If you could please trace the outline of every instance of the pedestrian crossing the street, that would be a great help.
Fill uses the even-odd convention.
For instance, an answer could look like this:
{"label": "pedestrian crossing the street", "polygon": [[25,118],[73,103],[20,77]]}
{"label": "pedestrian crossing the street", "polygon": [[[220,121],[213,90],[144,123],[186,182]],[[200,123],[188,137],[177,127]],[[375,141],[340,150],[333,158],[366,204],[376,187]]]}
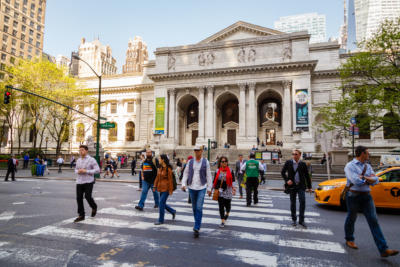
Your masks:
{"label": "pedestrian crossing the street", "polygon": [[[267,266],[342,266],[342,262],[337,261],[337,255],[344,255],[346,251],[341,243],[332,241],[334,234],[331,229],[324,227],[324,220],[317,211],[306,211],[307,229],[291,226],[290,211],[277,204],[287,203],[286,207],[289,208],[289,199],[280,192],[261,190],[258,205],[246,207],[245,200],[235,196],[232,201],[232,209],[224,229],[219,228],[220,221],[217,202],[207,196],[204,204],[202,225],[200,239],[192,238],[194,220],[191,205],[187,203],[187,194],[177,190],[167,203],[177,211],[176,219],[172,220],[171,215],[166,212],[164,224],[159,226],[153,224],[158,218],[158,209],[153,208],[154,203],[150,194],[143,212],[134,208],[137,202],[125,203],[114,206],[99,207],[96,218],[89,218],[75,225],[72,218],[26,232],[24,236],[49,240],[65,240],[66,245],[59,259],[74,264],[92,266],[139,266],[138,262],[153,266],[182,266],[182,262],[163,262],[151,256],[151,251],[168,256],[175,255],[192,260],[187,266],[225,265],[236,266],[250,265]],[[27,244],[22,248],[26,256],[35,256],[39,261],[43,258],[57,259],[56,254],[60,248],[38,249],[33,245]],[[101,251],[114,250],[104,256],[85,253],[84,249],[78,251],[75,247],[67,244],[77,242],[83,245],[88,244],[98,246]],[[0,241],[0,259],[12,259],[14,254],[20,253],[9,248],[10,244]],[[133,262],[119,261],[118,254],[131,253]],[[103,200],[99,195],[98,200]]]}

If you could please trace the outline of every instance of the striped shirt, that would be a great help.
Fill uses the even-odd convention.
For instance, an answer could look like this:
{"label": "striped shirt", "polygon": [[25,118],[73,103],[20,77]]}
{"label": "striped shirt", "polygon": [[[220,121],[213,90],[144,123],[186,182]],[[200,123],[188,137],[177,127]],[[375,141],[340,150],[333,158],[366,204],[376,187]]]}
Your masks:
{"label": "striped shirt", "polygon": [[[75,172],[77,174],[76,183],[79,184],[91,183],[94,182],[94,174],[96,174],[100,173],[100,169],[98,164],[96,160],[92,157],[88,155],[83,158],[79,157],[76,163]],[[83,174],[78,174],[78,169],[85,169],[87,173]]]}

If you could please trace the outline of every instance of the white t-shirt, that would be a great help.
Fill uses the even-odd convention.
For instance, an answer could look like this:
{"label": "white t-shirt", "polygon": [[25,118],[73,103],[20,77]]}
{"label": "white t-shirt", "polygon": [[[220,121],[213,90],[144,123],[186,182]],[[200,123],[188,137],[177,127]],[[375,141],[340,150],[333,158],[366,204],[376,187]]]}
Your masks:
{"label": "white t-shirt", "polygon": [[[198,162],[197,160],[193,159],[194,163],[193,164],[193,170],[194,172],[191,185],[188,186],[190,189],[195,190],[201,190],[207,187],[207,191],[211,191],[213,183],[211,175],[211,171],[209,161],[204,158],[203,158]],[[201,183],[200,175],[200,171],[203,159],[204,160],[206,161],[206,169],[207,167],[206,173],[207,179],[207,183],[203,185]],[[184,172],[182,182],[182,186],[186,187],[189,174],[189,162],[188,162]]]}

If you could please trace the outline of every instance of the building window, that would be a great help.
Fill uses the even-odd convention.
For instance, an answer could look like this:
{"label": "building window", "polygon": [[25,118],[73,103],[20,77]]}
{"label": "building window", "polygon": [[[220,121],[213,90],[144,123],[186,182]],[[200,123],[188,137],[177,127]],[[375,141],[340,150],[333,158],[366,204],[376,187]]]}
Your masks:
{"label": "building window", "polygon": [[29,35],[33,35],[34,32],[31,28],[29,31]]}
{"label": "building window", "polygon": [[26,14],[27,12],[27,8],[25,7],[23,7],[23,13]]}
{"label": "building window", "polygon": [[19,8],[19,4],[20,3],[16,2],[14,4],[15,9],[18,9]]}
{"label": "building window", "polygon": [[29,0],[23,0],[23,5],[27,5],[28,1]]}
{"label": "building window", "polygon": [[30,27],[34,28],[32,27],[34,27],[34,22],[32,21],[30,21]]}
{"label": "building window", "polygon": [[29,38],[29,44],[32,44],[33,43],[33,39],[31,38]]}
{"label": "building window", "polygon": [[40,51],[38,50],[35,51],[36,56],[39,56],[40,55]]}
{"label": "building window", "polygon": [[10,4],[10,0],[6,0],[6,3]]}
{"label": "building window", "polygon": [[32,59],[32,56],[30,55],[29,54],[27,58],[30,60]]}
{"label": "building window", "polygon": [[40,31],[41,31],[41,26],[39,25],[37,25],[37,30]]}
{"label": "building window", "polygon": [[34,18],[34,13],[32,12],[30,12],[30,17],[33,18]]}
{"label": "building window", "polygon": [[22,24],[21,29],[24,33],[26,29],[26,27],[27,26],[23,25]]}
{"label": "building window", "polygon": [[14,14],[14,18],[17,19],[18,19],[19,15],[19,13],[15,12]]}
{"label": "building window", "polygon": [[4,22],[7,23],[8,23],[10,18],[8,16],[4,16]]}
{"label": "building window", "polygon": [[41,34],[39,33],[37,33],[36,38],[39,39],[41,38]]}
{"label": "building window", "polygon": [[20,49],[22,49],[23,50],[25,45],[22,41],[20,44]]}
{"label": "building window", "polygon": [[117,141],[117,135],[118,133],[117,126],[118,128],[117,123],[113,122],[115,124],[115,128],[111,128],[109,131],[108,140],[109,142],[113,142]]}
{"label": "building window", "polygon": [[27,21],[26,17],[22,17],[22,22],[25,23],[26,23],[26,19]]}
{"label": "building window", "polygon": [[37,16],[37,19],[40,23],[42,19],[41,16]]}
{"label": "building window", "polygon": [[3,35],[3,41],[6,42],[7,42],[8,36],[7,35]]}
{"label": "building window", "polygon": [[32,51],[32,47],[30,45],[28,48],[28,52],[31,53]]}
{"label": "building window", "polygon": [[0,79],[4,79],[5,75],[4,73],[0,73]]}
{"label": "building window", "polygon": [[3,53],[1,55],[1,59],[4,60],[6,60],[7,55]]}
{"label": "building window", "polygon": [[135,137],[135,125],[132,121],[126,123],[126,141],[134,141]]}
{"label": "building window", "polygon": [[16,37],[17,35],[17,30],[13,30],[12,33],[12,35]]}
{"label": "building window", "polygon": [[16,49],[15,48],[11,48],[11,53],[12,55],[16,55]]}
{"label": "building window", "polygon": [[13,65],[15,62],[15,58],[14,57],[10,57],[10,61]]}
{"label": "building window", "polygon": [[17,42],[16,39],[12,39],[12,45],[15,46]]}
{"label": "building window", "polygon": [[4,32],[8,33],[8,31],[9,27],[6,25],[4,25],[3,30]]}
{"label": "building window", "polygon": [[18,22],[17,21],[13,21],[13,27],[17,28],[18,26]]}
{"label": "building window", "polygon": [[76,137],[76,141],[82,143],[84,142],[85,136],[85,128],[83,123],[79,123],[77,124]]}
{"label": "building window", "polygon": [[40,48],[40,42],[36,42],[36,47],[39,48]]}
{"label": "building window", "polygon": [[117,103],[111,103],[111,113],[117,113]]}
{"label": "building window", "polygon": [[132,101],[130,102],[128,102],[127,105],[127,112],[130,113],[134,112],[134,102]]}
{"label": "building window", "polygon": [[20,51],[20,57],[24,58],[22,57],[24,57],[24,52],[22,51]]}
{"label": "building window", "polygon": [[9,7],[5,7],[5,13],[8,13],[6,14],[10,13],[10,8]]}
{"label": "building window", "polygon": [[35,4],[32,3],[31,5],[31,9],[35,9]]}
{"label": "building window", "polygon": [[7,50],[7,45],[5,44],[2,45],[2,50],[6,52]]}
{"label": "building window", "polygon": [[25,34],[21,34],[21,40],[23,40],[24,42],[25,38]]}
{"label": "building window", "polygon": [[3,71],[5,70],[5,66],[7,66],[3,63],[1,63],[0,66],[0,70],[4,70]]}

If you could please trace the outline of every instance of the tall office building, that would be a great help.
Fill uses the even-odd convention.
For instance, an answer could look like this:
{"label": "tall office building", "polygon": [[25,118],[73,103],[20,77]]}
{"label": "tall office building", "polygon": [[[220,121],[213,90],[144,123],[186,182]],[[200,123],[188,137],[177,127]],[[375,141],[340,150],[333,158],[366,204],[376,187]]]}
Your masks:
{"label": "tall office building", "polygon": [[[116,64],[116,60],[112,56],[112,51],[110,46],[101,44],[101,42],[97,39],[91,42],[86,42],[85,38],[82,38],[80,46],[78,51],[79,57],[85,61],[95,70],[98,75],[104,74],[105,75],[111,75],[116,74],[117,69]],[[79,60],[78,76],[79,78],[96,76],[93,72],[86,64]]]}
{"label": "tall office building", "polygon": [[311,36],[310,43],[317,43],[326,41],[326,19],[325,15],[320,15],[316,13],[308,13],[304,14],[282,17],[278,19],[280,20],[274,22],[274,28],[279,31],[289,33],[307,30]]}
{"label": "tall office building", "polygon": [[5,65],[15,64],[18,58],[30,59],[34,57],[40,58],[42,56],[43,48],[43,41],[45,17],[46,0],[0,0],[0,29],[2,41],[0,63],[0,79],[3,79],[5,75]]}
{"label": "tall office building", "polygon": [[136,36],[135,35],[134,40],[129,40],[128,44],[128,48],[126,54],[126,63],[123,67],[123,73],[135,73],[139,74],[143,72],[143,66],[144,62],[148,60],[148,57],[147,46],[140,36]]}
{"label": "tall office building", "polygon": [[354,8],[355,14],[356,38],[357,42],[361,42],[362,40],[371,38],[373,34],[377,32],[382,22],[386,19],[394,19],[400,17],[400,0],[349,0],[350,2],[354,2]]}

